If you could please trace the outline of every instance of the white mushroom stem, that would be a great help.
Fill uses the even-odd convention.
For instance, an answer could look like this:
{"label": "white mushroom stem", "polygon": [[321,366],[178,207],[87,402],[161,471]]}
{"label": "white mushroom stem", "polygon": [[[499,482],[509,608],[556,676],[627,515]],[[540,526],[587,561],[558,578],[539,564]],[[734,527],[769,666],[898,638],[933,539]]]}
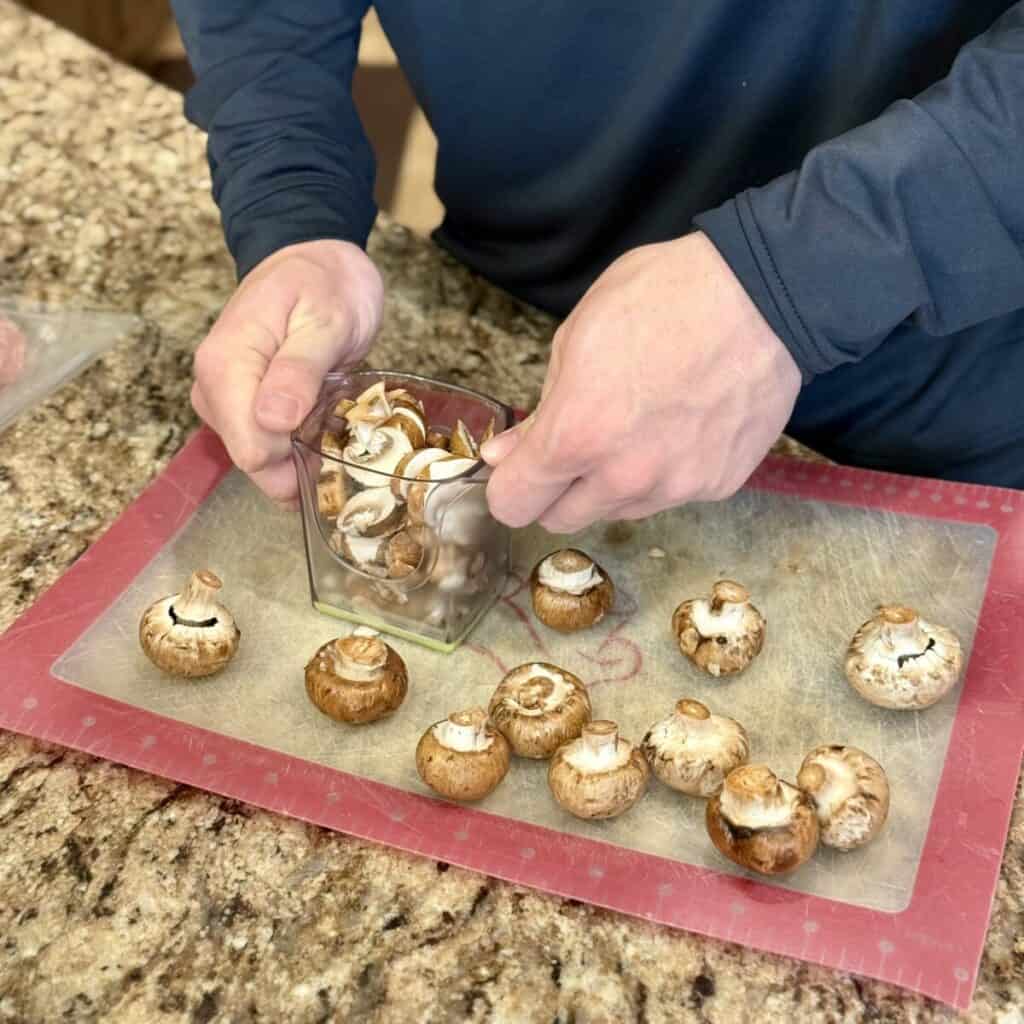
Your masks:
{"label": "white mushroom stem", "polygon": [[[741,828],[756,829],[778,827],[788,824],[792,818],[794,797],[799,795],[799,791],[778,779],[769,769],[759,766],[749,766],[735,770],[726,780],[720,798],[721,814],[733,825]],[[742,774],[745,784],[737,784],[737,777]]]}
{"label": "white mushroom stem", "polygon": [[580,742],[573,743],[567,752],[565,758],[568,763],[582,773],[598,773],[610,771],[623,767],[629,761],[630,747],[628,743],[619,740],[618,729],[614,723],[607,721],[593,721],[583,726]]}
{"label": "white mushroom stem", "polygon": [[342,678],[355,682],[372,681],[378,678],[388,659],[388,650],[385,644],[377,637],[358,636],[354,634],[334,642],[332,651],[335,673]]}
{"label": "white mushroom stem", "polygon": [[561,707],[574,690],[566,678],[541,665],[535,665],[530,667],[530,678],[521,684],[516,695],[516,702],[522,715],[528,717],[538,717]]}
{"label": "white mushroom stem", "polygon": [[222,586],[221,580],[208,569],[193,573],[181,594],[173,601],[170,610],[178,624],[188,626],[203,626],[218,618],[221,608],[215,597]]}
{"label": "white mushroom stem", "polygon": [[455,712],[447,719],[434,726],[433,731],[434,737],[441,745],[454,751],[463,753],[484,751],[493,744],[493,736],[487,733],[487,713],[482,709],[478,708],[467,711]]}
{"label": "white mushroom stem", "polygon": [[920,618],[912,609],[894,606],[880,608],[879,615],[882,625],[880,632],[883,647],[888,656],[898,659],[902,657],[920,655],[928,649],[930,638],[922,627]]}
{"label": "white mushroom stem", "polygon": [[580,596],[602,583],[602,578],[592,561],[587,565],[580,568],[567,569],[559,567],[558,558],[560,552],[543,559],[538,569],[538,580],[544,586],[576,596]]}
{"label": "white mushroom stem", "polygon": [[742,631],[744,627],[744,615],[749,602],[749,592],[741,585],[728,581],[720,581],[715,584],[710,601],[700,600],[694,601],[691,614],[693,623],[698,632],[703,636]]}
{"label": "white mushroom stem", "polygon": [[855,772],[847,762],[840,757],[829,758],[829,768],[827,772],[820,764],[811,764],[802,770],[797,780],[801,787],[812,794],[818,813],[819,820],[823,823],[828,822],[844,803],[858,794],[860,788]]}

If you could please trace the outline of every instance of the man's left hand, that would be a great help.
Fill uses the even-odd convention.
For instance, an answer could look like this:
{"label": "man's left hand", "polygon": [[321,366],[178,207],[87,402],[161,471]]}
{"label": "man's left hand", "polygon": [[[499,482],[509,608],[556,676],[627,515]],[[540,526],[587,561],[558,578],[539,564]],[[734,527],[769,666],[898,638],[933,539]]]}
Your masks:
{"label": "man's left hand", "polygon": [[687,502],[724,499],[741,487],[785,427],[801,385],[801,375],[792,358],[708,238],[698,232],[679,239],[634,249],[620,257],[597,279],[555,334],[552,355],[539,406],[527,422],[487,443],[483,456],[495,469],[488,485],[488,499],[495,518],[516,528],[536,521],[553,533],[572,533],[600,520],[638,519]]}

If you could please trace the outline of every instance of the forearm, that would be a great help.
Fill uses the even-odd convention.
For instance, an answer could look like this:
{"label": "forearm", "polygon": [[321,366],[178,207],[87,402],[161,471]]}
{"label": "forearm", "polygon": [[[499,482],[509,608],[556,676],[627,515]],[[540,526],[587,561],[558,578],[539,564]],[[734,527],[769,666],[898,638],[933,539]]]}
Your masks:
{"label": "forearm", "polygon": [[197,82],[186,100],[186,116],[209,134],[208,148],[215,198],[221,210],[226,238],[241,277],[268,255],[288,244],[320,238],[336,238],[364,245],[377,211],[373,202],[374,158],[351,100],[351,80],[356,61],[361,21],[368,4],[362,0],[320,0],[286,6],[267,0],[172,0]]}
{"label": "forearm", "polygon": [[899,101],[873,121],[811,151],[800,169],[698,217],[696,223],[710,236],[799,364],[806,378],[864,357],[900,323],[911,316],[929,333],[948,334],[1024,305],[1024,3],[1019,2],[989,30],[962,50],[947,77],[911,101]]}

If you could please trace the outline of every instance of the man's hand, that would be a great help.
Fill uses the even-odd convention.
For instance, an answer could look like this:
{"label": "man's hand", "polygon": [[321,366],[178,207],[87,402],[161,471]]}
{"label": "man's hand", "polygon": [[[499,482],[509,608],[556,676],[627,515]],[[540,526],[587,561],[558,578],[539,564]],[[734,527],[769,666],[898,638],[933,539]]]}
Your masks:
{"label": "man's hand", "polygon": [[366,354],[380,323],[383,291],[381,277],[362,249],[347,242],[324,240],[291,245],[273,254],[248,273],[196,354],[192,403],[199,416],[221,436],[234,462],[270,497],[284,503],[296,499],[297,483],[290,455],[290,435],[315,404],[325,375],[333,369],[353,364]]}
{"label": "man's hand", "polygon": [[699,232],[674,241],[637,248],[623,255],[598,278],[557,332],[540,404],[527,422],[488,443],[483,456],[496,468],[487,487],[492,514],[510,526],[522,526],[536,520],[553,533],[571,533],[601,519],[635,519],[690,501],[718,500],[730,496],[745,482],[785,426],[802,383],[798,367],[707,237]]}

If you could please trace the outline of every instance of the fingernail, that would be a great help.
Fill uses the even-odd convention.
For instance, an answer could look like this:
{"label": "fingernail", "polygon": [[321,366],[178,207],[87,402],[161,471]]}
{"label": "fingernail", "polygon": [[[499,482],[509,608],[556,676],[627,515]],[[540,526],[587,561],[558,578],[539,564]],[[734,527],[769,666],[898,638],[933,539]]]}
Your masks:
{"label": "fingernail", "polygon": [[300,412],[299,402],[295,397],[279,392],[271,392],[261,396],[257,409],[257,413],[267,428],[285,430],[295,429],[299,424]]}
{"label": "fingernail", "polygon": [[489,440],[481,447],[481,455],[488,464],[495,465],[504,459],[515,447],[518,442],[518,433],[514,431],[508,431]]}

